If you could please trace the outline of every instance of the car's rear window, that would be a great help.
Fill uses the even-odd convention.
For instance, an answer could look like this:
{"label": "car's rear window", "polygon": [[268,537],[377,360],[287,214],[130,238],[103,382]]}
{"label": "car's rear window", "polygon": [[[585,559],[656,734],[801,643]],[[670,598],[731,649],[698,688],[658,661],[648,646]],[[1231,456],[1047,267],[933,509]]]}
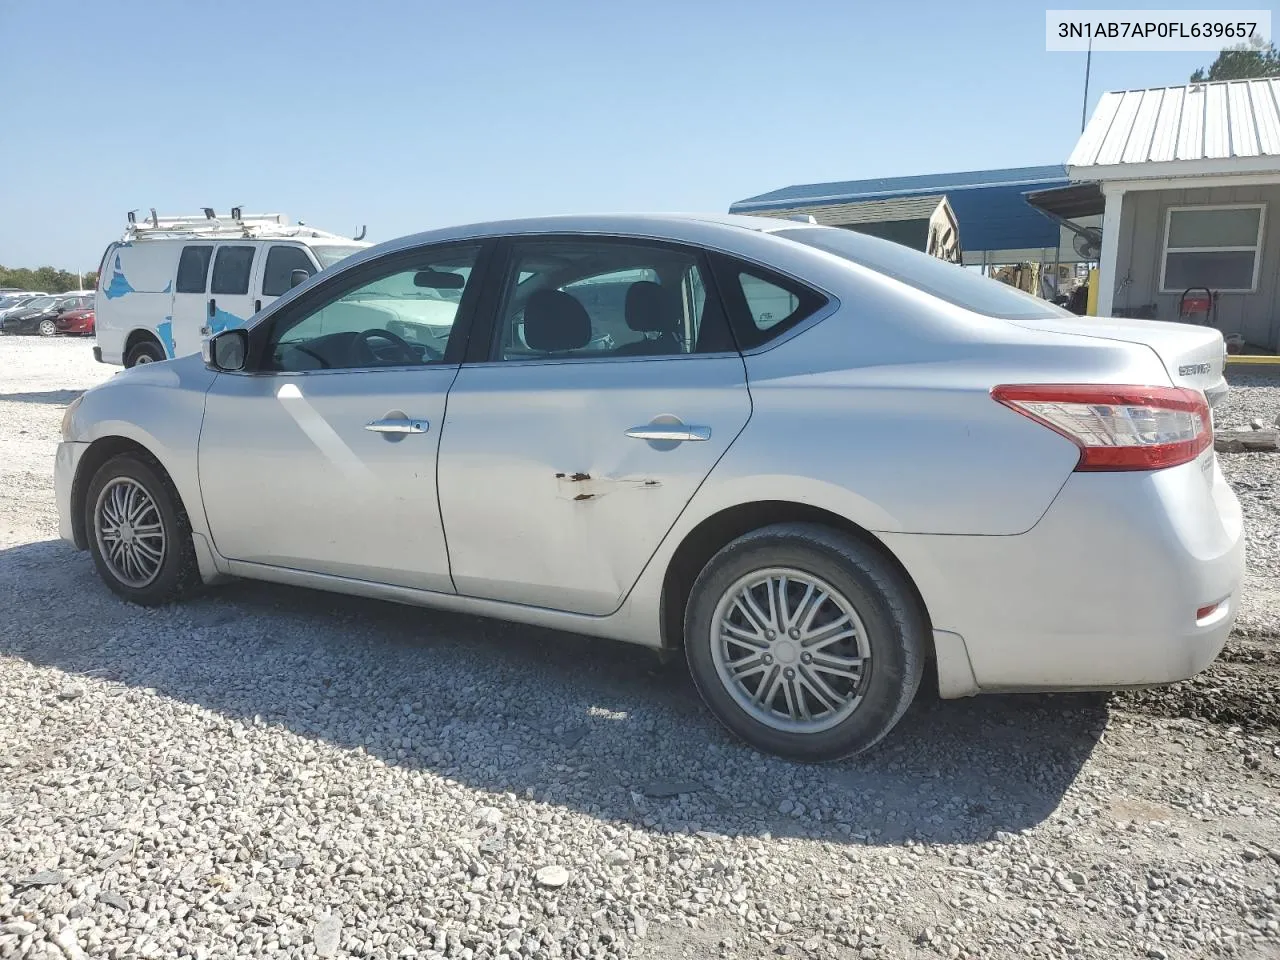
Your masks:
{"label": "car's rear window", "polygon": [[900,244],[842,229],[828,227],[784,228],[777,235],[835,255],[897,280],[956,306],[984,315],[1009,320],[1030,320],[1074,315],[1058,306],[998,281],[981,276],[959,265],[943,261]]}

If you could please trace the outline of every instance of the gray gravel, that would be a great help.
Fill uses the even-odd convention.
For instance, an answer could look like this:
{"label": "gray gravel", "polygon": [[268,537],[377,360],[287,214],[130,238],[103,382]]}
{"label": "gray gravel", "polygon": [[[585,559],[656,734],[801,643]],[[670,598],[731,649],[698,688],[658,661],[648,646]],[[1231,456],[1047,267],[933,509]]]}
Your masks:
{"label": "gray gravel", "polygon": [[[1121,697],[991,697],[946,704],[924,695],[881,749],[858,761],[811,768],[766,758],[730,740],[699,705],[686,674],[637,650],[540,630],[265,585],[233,584],[179,607],[144,611],[118,602],[95,578],[88,558],[57,541],[49,462],[64,402],[110,370],[92,364],[85,343],[0,337],[0,838],[0,957],[611,957],[1268,957],[1280,954],[1280,726],[1201,717],[1213,690]],[[1245,503],[1251,550],[1249,615],[1230,649],[1276,653],[1276,609],[1252,598],[1275,587],[1277,458],[1238,454],[1223,460]],[[1265,660],[1217,665],[1207,674],[1223,689],[1275,690],[1280,664]],[[1280,387],[1258,387],[1243,404],[1280,408]]]}
{"label": "gray gravel", "polygon": [[[1280,473],[1277,467],[1278,455],[1274,453],[1226,454],[1220,458],[1225,472],[1234,487],[1250,521],[1246,533],[1250,574],[1271,579],[1272,589],[1280,584],[1280,522],[1280,492],[1275,485]],[[1271,427],[1280,417],[1280,367],[1275,367],[1273,375],[1231,375],[1232,390],[1216,416],[1223,427],[1248,428],[1253,420]]]}

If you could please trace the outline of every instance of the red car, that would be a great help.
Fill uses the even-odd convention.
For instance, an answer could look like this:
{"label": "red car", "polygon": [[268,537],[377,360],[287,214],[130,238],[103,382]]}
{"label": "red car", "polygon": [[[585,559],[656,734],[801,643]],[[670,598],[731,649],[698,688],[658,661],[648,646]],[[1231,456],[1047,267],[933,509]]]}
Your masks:
{"label": "red car", "polygon": [[58,334],[93,335],[95,331],[95,314],[93,306],[76,306],[56,316],[54,322]]}

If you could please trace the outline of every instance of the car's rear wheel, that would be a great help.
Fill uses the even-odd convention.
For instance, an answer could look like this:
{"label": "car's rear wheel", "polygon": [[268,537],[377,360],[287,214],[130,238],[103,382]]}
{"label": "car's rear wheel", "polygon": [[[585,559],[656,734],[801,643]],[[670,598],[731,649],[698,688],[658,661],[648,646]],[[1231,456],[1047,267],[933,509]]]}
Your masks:
{"label": "car's rear wheel", "polygon": [[38,331],[41,336],[50,337],[55,336],[58,332],[56,324],[53,319],[45,319],[40,321],[38,327]]}
{"label": "car's rear wheel", "polygon": [[165,357],[162,349],[159,344],[149,340],[143,340],[129,349],[125,357],[125,367],[130,368],[139,364],[164,361]]}
{"label": "car's rear wheel", "polygon": [[879,742],[900,719],[919,687],[927,648],[927,619],[902,573],[875,547],[849,535],[814,523],[776,524],[748,533],[727,545],[710,560],[694,584],[684,618],[686,653],[696,685],[711,710],[731,731],[756,748],[794,760],[825,762],[865,751]]}
{"label": "car's rear wheel", "polygon": [[105,463],[92,478],[85,501],[85,527],[97,571],[109,588],[125,599],[143,605],[159,605],[179,598],[200,582],[188,518],[174,487],[155,462],[134,454],[120,454]]}

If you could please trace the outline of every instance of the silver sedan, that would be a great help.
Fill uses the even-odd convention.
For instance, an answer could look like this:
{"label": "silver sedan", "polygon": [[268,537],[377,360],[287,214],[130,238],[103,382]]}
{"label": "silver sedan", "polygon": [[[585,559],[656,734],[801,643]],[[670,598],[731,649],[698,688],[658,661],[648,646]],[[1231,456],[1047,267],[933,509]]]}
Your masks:
{"label": "silver sedan", "polygon": [[964,269],[871,237],[792,221],[733,217],[616,216],[537,219],[437,230],[374,247],[297,287],[249,321],[204,343],[204,354],[136,368],[85,394],[67,410],[55,467],[62,535],[90,553],[106,585],[136,604],[163,604],[229,576],[257,579],[469,612],[683,652],[708,707],[735,734],[762,750],[802,760],[829,760],[871,748],[899,721],[927,672],[944,698],[992,691],[1101,689],[1172,682],[1198,673],[1220,652],[1237,609],[1243,564],[1241,513],[1213,455],[1210,404],[1225,391],[1223,337],[1211,328],[1147,321],[1081,318]]}

